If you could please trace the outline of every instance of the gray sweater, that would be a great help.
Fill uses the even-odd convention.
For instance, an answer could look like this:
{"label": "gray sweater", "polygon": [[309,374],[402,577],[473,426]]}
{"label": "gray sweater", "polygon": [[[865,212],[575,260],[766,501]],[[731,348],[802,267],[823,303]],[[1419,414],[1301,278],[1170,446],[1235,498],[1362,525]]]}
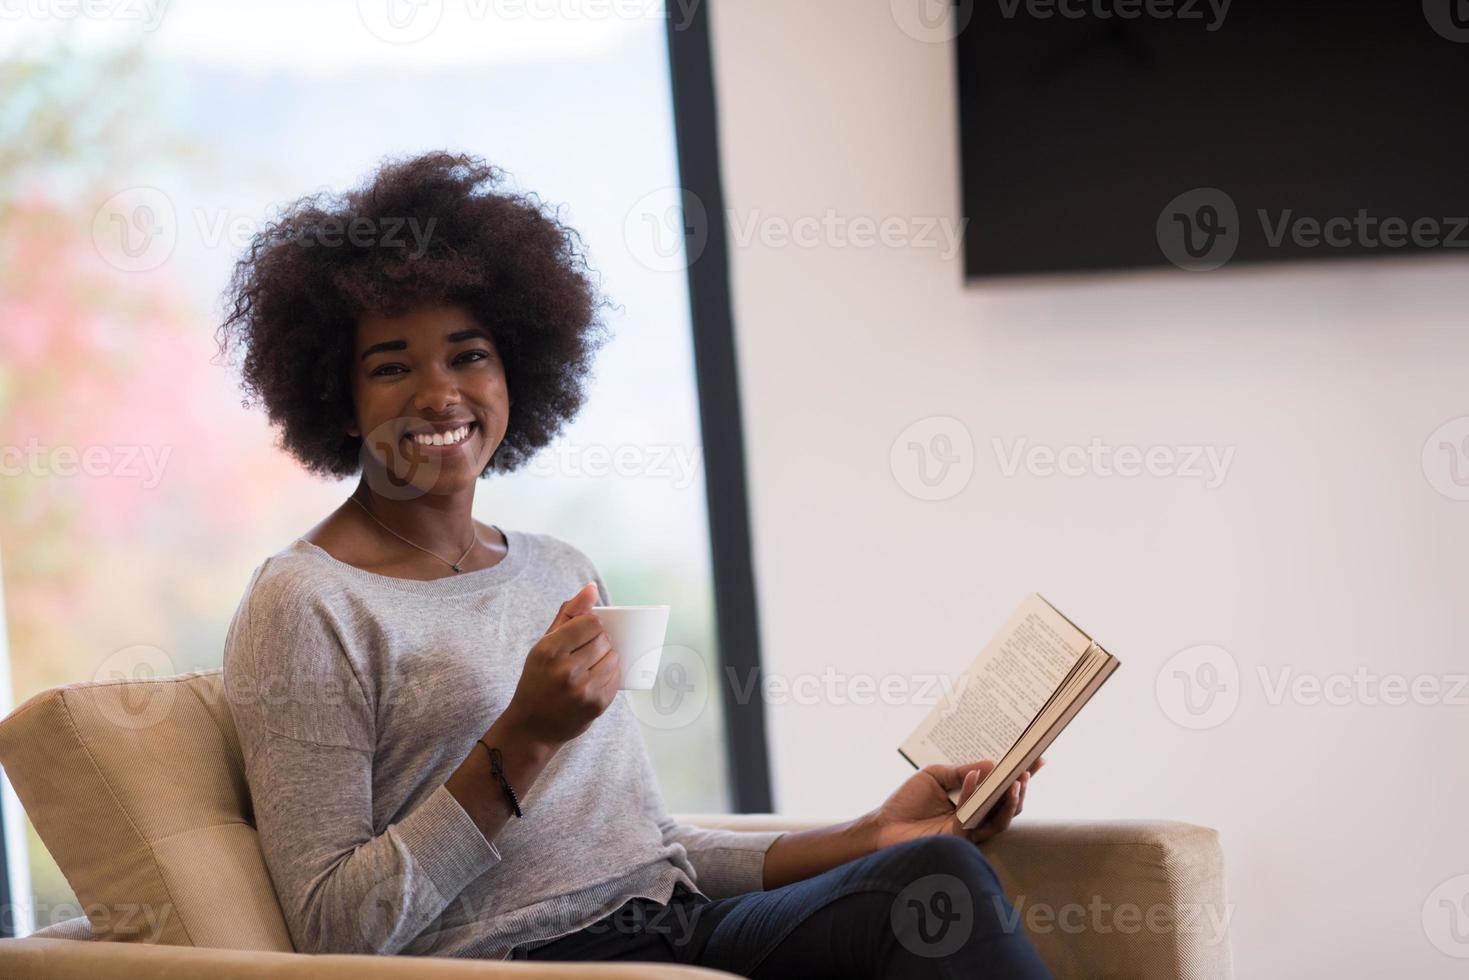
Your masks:
{"label": "gray sweater", "polygon": [[296,950],[306,952],[411,954],[499,958],[583,928],[635,896],[665,902],[680,881],[714,899],[760,889],[765,851],[779,834],[705,830],[674,822],[668,815],[625,692],[582,735],[562,747],[522,799],[524,818],[512,818],[491,844],[443,784],[511,699],[527,654],[567,598],[594,580],[606,605],[611,599],[593,563],[576,548],[550,535],[507,530],[508,554],[496,566],[424,583],[374,574],[339,561],[314,544],[299,539],[257,568],[230,626],[224,660],[224,682],[240,739],[260,842]]}

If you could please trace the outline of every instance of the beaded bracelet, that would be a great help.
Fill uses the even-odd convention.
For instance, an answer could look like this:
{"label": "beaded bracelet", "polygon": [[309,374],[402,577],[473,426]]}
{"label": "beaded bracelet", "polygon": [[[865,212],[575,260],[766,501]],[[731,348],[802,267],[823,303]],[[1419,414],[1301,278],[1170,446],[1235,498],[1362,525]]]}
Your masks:
{"label": "beaded bracelet", "polygon": [[505,776],[503,766],[503,760],[500,750],[489,745],[483,738],[478,739],[479,744],[484,745],[490,754],[491,764],[491,774],[501,785],[509,800],[515,816],[520,819],[523,815],[517,796]]}

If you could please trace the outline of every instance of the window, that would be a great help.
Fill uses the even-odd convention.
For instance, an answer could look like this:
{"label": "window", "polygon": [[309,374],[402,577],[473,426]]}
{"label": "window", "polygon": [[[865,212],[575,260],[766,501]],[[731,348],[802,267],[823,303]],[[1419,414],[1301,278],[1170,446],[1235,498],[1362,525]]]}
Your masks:
{"label": "window", "polygon": [[[618,604],[671,603],[668,649],[713,677],[718,665],[702,453],[686,279],[677,236],[648,239],[678,176],[662,8],[621,4],[261,3],[153,5],[139,0],[101,20],[25,7],[0,53],[0,464],[0,543],[14,704],[54,684],[149,670],[166,673],[218,666],[226,628],[252,569],[339,504],[355,481],[332,484],[308,475],[278,449],[259,409],[243,410],[234,372],[213,361],[219,298],[240,248],[275,207],[310,191],[351,187],[383,157],[443,148],[473,152],[506,169],[517,188],[536,192],[582,233],[605,294],[617,304],[583,416],[522,472],[482,482],[475,507],[480,520],[560,535],[593,557]],[[674,711],[643,701],[644,731],[671,810],[728,809],[721,698],[707,697]],[[28,834],[29,874],[37,927],[80,913],[34,833]]]}

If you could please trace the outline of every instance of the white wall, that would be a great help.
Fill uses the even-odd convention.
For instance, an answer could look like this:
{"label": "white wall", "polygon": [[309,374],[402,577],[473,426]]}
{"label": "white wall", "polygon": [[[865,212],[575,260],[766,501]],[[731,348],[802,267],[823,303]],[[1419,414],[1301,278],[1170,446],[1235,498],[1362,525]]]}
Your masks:
{"label": "white wall", "polygon": [[[1444,421],[1469,414],[1469,276],[1462,258],[1089,277],[964,287],[960,259],[935,249],[761,244],[733,248],[735,303],[765,661],[772,675],[920,676],[960,670],[1027,591],[1041,591],[1122,659],[1123,668],[1052,752],[1023,817],[1174,817],[1220,828],[1227,852],[1239,977],[1459,976],[1464,964],[1435,949],[1425,933],[1424,904],[1441,881],[1469,871],[1463,828],[1469,804],[1469,704],[1384,705],[1371,688],[1341,705],[1269,699],[1284,670],[1324,677],[1358,670],[1446,679],[1465,673],[1469,617],[1464,591],[1469,507],[1434,490],[1420,460],[1426,439]],[[712,6],[726,196],[733,223],[814,217],[959,216],[952,51],[897,30],[887,2],[741,0]],[[844,817],[874,805],[908,773],[894,749],[928,708],[772,698],[769,710],[779,809]],[[1209,446],[1235,454],[1219,488],[1194,478],[1002,475],[991,440],[1049,445]],[[944,501],[916,500],[890,465],[890,446],[909,423],[935,415],[959,418],[973,438],[973,479]],[[1161,697],[1154,684],[1171,655],[1202,643],[1222,646],[1240,669],[1237,710],[1205,731],[1182,728],[1168,668]]]}

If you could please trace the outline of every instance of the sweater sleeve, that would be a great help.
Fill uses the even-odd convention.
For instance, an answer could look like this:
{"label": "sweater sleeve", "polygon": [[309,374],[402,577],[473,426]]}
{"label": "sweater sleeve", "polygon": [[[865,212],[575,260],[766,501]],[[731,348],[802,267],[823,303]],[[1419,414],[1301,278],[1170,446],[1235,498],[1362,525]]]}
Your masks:
{"label": "sweater sleeve", "polygon": [[300,952],[394,954],[430,926],[464,887],[499,861],[501,856],[447,789],[440,785],[380,829],[373,824],[374,707],[346,651],[349,634],[305,582],[256,580],[229,635],[225,659],[225,686],[239,736],[259,840],[295,949]]}
{"label": "sweater sleeve", "polygon": [[[737,831],[703,828],[679,822],[669,815],[641,732],[636,722],[630,723],[632,750],[640,761],[641,796],[645,815],[659,827],[664,845],[681,845],[695,873],[695,884],[708,898],[717,899],[763,890],[763,871],[766,852],[783,831]],[[593,569],[593,575],[601,595],[601,604],[610,605],[611,601],[603,578]]]}

